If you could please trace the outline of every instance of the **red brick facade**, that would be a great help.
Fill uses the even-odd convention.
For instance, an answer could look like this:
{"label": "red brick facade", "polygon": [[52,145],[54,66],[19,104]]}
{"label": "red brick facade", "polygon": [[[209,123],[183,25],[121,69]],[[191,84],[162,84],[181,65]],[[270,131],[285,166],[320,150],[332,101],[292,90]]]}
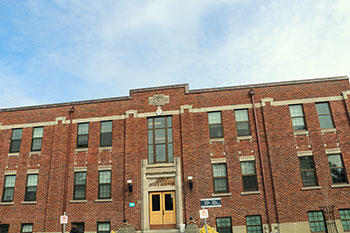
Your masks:
{"label": "red brick facade", "polygon": [[[216,227],[216,217],[231,217],[232,227],[246,225],[246,216],[261,215],[263,224],[272,224],[272,232],[283,232],[278,224],[308,222],[308,211],[319,211],[321,206],[335,206],[335,219],[340,220],[338,209],[350,209],[350,187],[349,182],[333,183],[327,155],[341,154],[348,181],[350,169],[350,99],[350,85],[347,77],[330,78],[197,90],[188,90],[188,85],[182,85],[132,90],[129,97],[124,97],[0,110],[0,191],[3,196],[5,175],[16,175],[13,200],[0,203],[0,226],[9,224],[9,232],[20,232],[22,223],[33,223],[33,232],[62,232],[59,218],[62,214],[65,202],[70,222],[84,222],[86,232],[97,232],[97,222],[110,222],[112,230],[116,230],[125,218],[138,230],[149,230],[149,217],[145,218],[145,200],[149,198],[144,196],[143,161],[147,163],[148,153],[147,119],[158,116],[155,111],[160,107],[162,111],[160,116],[172,116],[173,155],[180,168],[175,174],[182,184],[174,189],[182,199],[181,210],[177,209],[176,229],[191,216],[199,223],[200,198],[221,197],[222,207],[210,208],[208,223]],[[313,156],[318,185],[303,187],[299,158],[306,155]],[[241,167],[243,161],[254,161],[259,190],[244,192]],[[224,193],[214,193],[213,164],[226,164],[228,185],[228,191]],[[98,171],[102,170],[111,170],[111,199],[98,201]],[[86,198],[81,201],[73,201],[74,171],[86,171]],[[243,137],[237,136],[235,110],[247,108],[251,134]],[[210,139],[208,119],[208,112],[221,112],[223,138]],[[307,130],[294,131],[289,108],[293,104],[302,104]],[[321,129],[315,103],[329,103],[334,128]],[[100,121],[112,120],[112,148],[100,148]],[[89,123],[88,149],[76,149],[78,123]],[[36,201],[25,201],[27,174],[38,174]],[[41,151],[31,152],[33,127],[44,126]],[[22,129],[20,153],[9,153],[13,129]],[[64,188],[67,157],[68,161],[67,201]],[[193,190],[189,189],[187,176],[193,176]],[[163,95],[161,101],[151,103],[154,95]],[[132,180],[133,192],[128,191],[127,180]],[[71,123],[69,110],[72,105],[74,109]],[[135,207],[129,207],[129,203],[135,203]],[[259,131],[257,136],[255,120]],[[254,91],[255,95],[250,95],[250,90]],[[70,144],[68,156],[66,151]]]}

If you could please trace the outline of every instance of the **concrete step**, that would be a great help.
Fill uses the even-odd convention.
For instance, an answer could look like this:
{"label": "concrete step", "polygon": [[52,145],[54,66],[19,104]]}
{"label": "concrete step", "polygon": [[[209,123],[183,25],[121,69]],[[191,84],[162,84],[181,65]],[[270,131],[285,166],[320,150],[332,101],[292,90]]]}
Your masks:
{"label": "concrete step", "polygon": [[178,229],[161,229],[159,230],[152,230],[142,231],[142,233],[180,233],[180,230]]}

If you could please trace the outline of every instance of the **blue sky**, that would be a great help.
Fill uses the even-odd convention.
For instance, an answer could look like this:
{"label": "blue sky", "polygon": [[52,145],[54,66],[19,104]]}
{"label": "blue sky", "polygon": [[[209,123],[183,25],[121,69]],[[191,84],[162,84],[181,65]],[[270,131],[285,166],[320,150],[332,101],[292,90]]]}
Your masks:
{"label": "blue sky", "polygon": [[129,89],[164,85],[188,83],[191,89],[325,77],[350,74],[350,1],[346,0],[151,0],[42,0],[24,1],[2,0],[0,6],[0,108],[63,102],[129,95]]}

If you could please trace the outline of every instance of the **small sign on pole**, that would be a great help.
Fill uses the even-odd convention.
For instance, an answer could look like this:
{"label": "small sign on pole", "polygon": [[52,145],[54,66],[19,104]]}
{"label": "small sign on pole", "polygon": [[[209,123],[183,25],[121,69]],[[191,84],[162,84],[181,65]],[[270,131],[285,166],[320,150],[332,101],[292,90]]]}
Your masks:
{"label": "small sign on pole", "polygon": [[68,216],[66,215],[61,215],[60,218],[60,223],[63,224],[68,224]]}
{"label": "small sign on pole", "polygon": [[200,218],[203,219],[207,219],[209,217],[208,210],[209,209],[202,209],[198,212],[200,213]]}

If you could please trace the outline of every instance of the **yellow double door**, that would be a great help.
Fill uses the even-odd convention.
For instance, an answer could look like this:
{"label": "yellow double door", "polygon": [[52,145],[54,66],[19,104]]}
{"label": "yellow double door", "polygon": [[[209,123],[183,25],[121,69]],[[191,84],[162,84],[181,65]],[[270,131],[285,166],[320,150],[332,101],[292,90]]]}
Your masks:
{"label": "yellow double door", "polygon": [[150,223],[151,229],[158,229],[175,228],[176,226],[176,222],[175,199],[175,192],[173,191],[169,191],[167,192],[152,192],[149,194],[150,206]]}

